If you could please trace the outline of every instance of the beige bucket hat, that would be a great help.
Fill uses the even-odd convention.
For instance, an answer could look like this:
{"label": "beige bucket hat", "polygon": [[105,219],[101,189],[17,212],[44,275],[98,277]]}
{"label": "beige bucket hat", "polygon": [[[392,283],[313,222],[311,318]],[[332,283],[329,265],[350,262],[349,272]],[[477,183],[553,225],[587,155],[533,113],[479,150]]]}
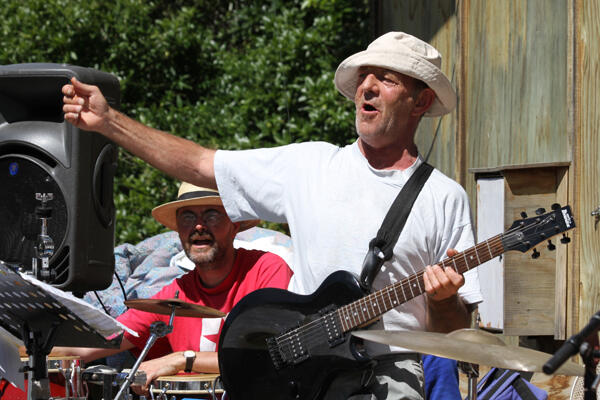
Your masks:
{"label": "beige bucket hat", "polygon": [[424,116],[429,117],[441,116],[453,110],[457,101],[456,94],[450,82],[441,70],[442,57],[440,53],[431,45],[411,35],[401,32],[388,32],[375,40],[368,46],[366,50],[355,54],[342,61],[336,70],[334,81],[336,88],[348,99],[353,100],[357,85],[358,69],[363,66],[375,66],[389,69],[423,81],[436,93],[436,99]]}
{"label": "beige bucket hat", "polygon": [[[224,206],[217,190],[208,188],[198,187],[183,181],[179,188],[177,200],[155,207],[152,211],[152,216],[160,223],[170,229],[177,231],[176,214],[177,209],[187,206],[204,205]],[[242,221],[240,227],[240,232],[248,229],[258,224],[259,220],[251,220],[249,221]]]}

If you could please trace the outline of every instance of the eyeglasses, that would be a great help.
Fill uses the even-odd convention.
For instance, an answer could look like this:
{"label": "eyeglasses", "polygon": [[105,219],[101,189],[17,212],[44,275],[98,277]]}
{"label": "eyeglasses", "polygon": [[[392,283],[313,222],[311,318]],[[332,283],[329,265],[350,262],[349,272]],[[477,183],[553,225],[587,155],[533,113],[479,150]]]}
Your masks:
{"label": "eyeglasses", "polygon": [[186,228],[195,227],[200,219],[202,225],[210,227],[214,227],[218,225],[223,219],[224,215],[214,210],[208,210],[203,213],[200,217],[195,213],[191,211],[183,211],[177,215],[177,225],[182,228]]}

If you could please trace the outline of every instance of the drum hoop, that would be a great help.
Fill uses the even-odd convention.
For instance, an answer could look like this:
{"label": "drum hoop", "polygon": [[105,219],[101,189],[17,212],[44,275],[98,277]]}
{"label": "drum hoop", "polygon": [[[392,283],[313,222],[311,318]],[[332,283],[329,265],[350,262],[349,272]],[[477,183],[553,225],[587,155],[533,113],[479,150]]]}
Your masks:
{"label": "drum hoop", "polygon": [[[47,356],[46,362],[47,370],[48,374],[55,374],[59,373],[59,368],[55,368],[55,364],[52,363],[61,362],[60,366],[62,367],[62,362],[69,361],[77,361],[82,358],[78,356]],[[21,363],[28,363],[30,358],[26,357],[21,357]]]}
{"label": "drum hoop", "polygon": [[196,382],[201,381],[199,382],[206,381],[213,382],[220,374],[200,374],[173,375],[169,376],[161,376],[156,378],[155,381],[176,382]]}
{"label": "drum hoop", "polygon": [[[199,394],[212,394],[210,393],[220,394],[224,393],[224,389],[220,388],[214,389],[215,380],[221,375],[217,374],[190,374],[186,375],[161,376],[155,379],[156,385],[152,384],[150,391],[156,394],[163,393],[176,395]],[[171,384],[175,384],[179,386],[184,386],[187,384],[199,384],[206,383],[209,387],[205,389],[191,389],[183,388],[173,389],[165,388],[165,385]]]}
{"label": "drum hoop", "polygon": [[[78,356],[48,356],[46,361],[63,361],[78,360],[81,358]],[[29,357],[22,357],[20,358],[22,362],[27,362],[29,361]]]}

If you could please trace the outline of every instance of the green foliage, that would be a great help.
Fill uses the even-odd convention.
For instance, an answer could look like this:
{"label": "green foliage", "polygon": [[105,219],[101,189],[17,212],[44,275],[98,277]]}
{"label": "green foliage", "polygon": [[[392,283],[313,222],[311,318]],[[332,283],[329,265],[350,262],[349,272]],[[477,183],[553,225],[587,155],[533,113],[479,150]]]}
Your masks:
{"label": "green foliage", "polygon": [[[95,68],[114,74],[121,81],[122,111],[141,122],[214,148],[239,149],[276,146],[300,141],[323,140],[344,145],[354,140],[353,105],[337,93],[332,82],[337,64],[347,56],[364,48],[368,40],[368,0],[252,0],[224,1],[192,0],[68,0],[4,0],[0,12],[0,64],[39,62],[67,63]],[[115,180],[115,201],[117,209],[117,242],[136,242],[164,229],[150,217],[150,211],[155,205],[175,199],[178,183],[122,150]]]}

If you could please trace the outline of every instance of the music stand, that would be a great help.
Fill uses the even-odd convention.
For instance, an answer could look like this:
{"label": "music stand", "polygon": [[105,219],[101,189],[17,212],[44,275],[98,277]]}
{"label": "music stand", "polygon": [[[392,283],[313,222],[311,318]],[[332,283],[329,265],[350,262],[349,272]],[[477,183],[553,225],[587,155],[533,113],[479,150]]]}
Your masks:
{"label": "music stand", "polygon": [[122,338],[122,333],[111,339],[106,339],[96,330],[44,289],[29,282],[16,272],[5,264],[0,261],[0,325],[14,336],[22,340],[29,356],[29,365],[25,370],[29,372],[27,400],[46,400],[50,398],[50,394],[46,358],[54,346],[115,348],[119,348]]}

